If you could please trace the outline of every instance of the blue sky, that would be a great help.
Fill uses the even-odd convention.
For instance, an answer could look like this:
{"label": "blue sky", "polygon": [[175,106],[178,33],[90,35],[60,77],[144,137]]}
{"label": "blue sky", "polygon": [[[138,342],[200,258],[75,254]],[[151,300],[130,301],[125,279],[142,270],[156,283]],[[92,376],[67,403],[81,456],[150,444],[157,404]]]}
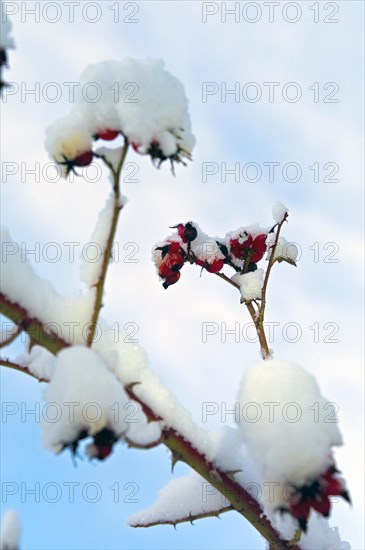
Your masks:
{"label": "blue sky", "polygon": [[[36,181],[33,175],[23,177],[25,169],[49,162],[43,144],[46,126],[69,111],[66,82],[76,82],[86,65],[108,59],[160,57],[168,69],[183,82],[189,99],[193,130],[198,141],[189,167],[177,166],[175,179],[166,165],[157,172],[147,158],[131,153],[128,159],[138,181],[122,186],[129,201],[121,217],[117,238],[122,260],[110,268],[103,314],[110,324],[137,323],[139,343],[146,348],[152,366],[199,422],[203,401],[235,403],[242,370],[259,359],[257,344],[228,336],[224,344],[220,334],[202,343],[202,325],[207,322],[243,327],[250,321],[233,290],[214,277],[185,266],[180,283],[164,292],[150,260],[152,246],[169,233],[168,226],[193,218],[208,234],[219,235],[254,222],[270,226],[272,204],[279,199],[289,207],[291,217],[283,235],[299,244],[303,254],[296,270],[285,264],[277,266],[270,285],[267,320],[279,323],[272,345],[276,357],[296,361],[315,374],[327,399],[338,404],[340,425],[346,443],[335,455],[347,479],[354,503],[353,509],[342,503],[335,504],[331,524],[340,526],[341,534],[355,548],[362,548],[362,448],[363,375],[360,346],[362,338],[362,287],[363,141],[362,2],[296,2],[294,8],[282,1],[275,11],[273,23],[263,2],[254,3],[261,16],[254,24],[255,11],[246,11],[248,2],[239,2],[239,12],[222,22],[224,5],[231,3],[150,0],[146,2],[119,2],[120,22],[115,22],[115,2],[98,2],[98,11],[83,11],[86,1],[75,7],[75,21],[70,24],[68,7],[57,1],[58,11],[39,12],[39,22],[27,11],[35,2],[8,2],[17,49],[9,53],[10,67],[4,78],[18,84],[19,92],[8,95],[1,108],[2,162],[16,162],[19,173],[3,178],[1,222],[7,225],[14,240],[31,248],[38,242],[41,250],[50,242],[60,243],[63,253],[59,263],[35,262],[37,273],[54,281],[61,293],[70,294],[80,289],[78,263],[69,261],[64,242],[88,243],[97,215],[109,194],[107,176],[97,183]],[[177,528],[164,527],[138,531],[125,526],[125,516],[152,503],[157,492],[171,477],[168,451],[163,448],[138,453],[120,445],[109,461],[96,465],[83,461],[75,468],[66,453],[56,458],[41,448],[40,427],[30,415],[23,420],[18,413],[2,424],[2,481],[19,484],[19,491],[1,506],[17,509],[23,524],[23,549],[154,549],[263,548],[264,543],[249,525],[233,514]],[[15,372],[2,372],[2,400],[17,403],[20,411],[42,401],[42,385]],[[21,491],[39,482],[41,491],[50,483],[58,483],[62,496],[56,504],[41,496],[39,504]],[[86,502],[81,493],[88,483],[98,483],[102,496],[97,503]],[[297,183],[281,176],[284,165],[295,162],[303,174]],[[262,177],[255,183],[241,175],[250,162],[260,166]],[[239,162],[241,177],[222,182],[222,162],[230,169]],[[302,336],[297,343],[284,340],[289,323],[300,325]],[[63,91],[59,102],[48,102],[46,89],[52,81]],[[255,104],[244,99],[248,82],[263,95]],[[203,182],[204,163],[216,163],[219,172]],[[80,482],[74,503],[70,503],[66,482]],[[202,102],[202,87],[211,82],[219,91]],[[232,89],[238,82],[239,100],[230,95],[222,102],[222,88]],[[135,243],[137,263],[127,263],[128,243]],[[269,181],[267,163],[280,163],[274,181]],[[274,100],[270,103],[268,82],[276,82]],[[302,92],[298,102],[284,100],[294,91]],[[202,23],[203,9],[219,10]],[[337,325],[337,342],[325,340]],[[127,501],[132,487],[137,488],[136,502]],[[215,430],[221,423],[214,417],[206,426]],[[119,502],[113,502],[115,482],[120,489]],[[314,342],[314,323],[320,328],[319,343]],[[40,98],[24,93],[39,86]],[[11,348],[14,356],[22,350],[19,342]],[[186,472],[184,465],[177,465],[176,476]],[[86,22],[97,14],[100,18],[96,23]],[[59,22],[47,22],[59,13]]]}

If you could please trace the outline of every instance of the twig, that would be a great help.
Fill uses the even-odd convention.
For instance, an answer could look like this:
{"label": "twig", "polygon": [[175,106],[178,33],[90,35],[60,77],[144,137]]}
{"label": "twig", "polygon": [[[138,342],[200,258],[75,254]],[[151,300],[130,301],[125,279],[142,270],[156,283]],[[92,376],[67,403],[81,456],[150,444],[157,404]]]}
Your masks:
{"label": "twig", "polygon": [[0,366],[2,366],[19,371],[28,375],[34,378],[40,382],[49,382],[49,379],[39,378],[26,367],[14,362],[7,359],[3,358],[0,357]]}
{"label": "twig", "polygon": [[192,525],[195,520],[203,519],[211,517],[215,517],[219,518],[221,514],[230,511],[234,510],[233,506],[229,506],[219,509],[218,511],[208,512],[194,515],[194,513],[184,518],[179,519],[175,520],[158,520],[153,522],[149,522],[142,524],[131,524],[131,527],[138,528],[142,528],[151,527],[159,525],[171,525],[175,527],[179,524],[190,522]]}
{"label": "twig", "polygon": [[100,275],[95,287],[96,287],[96,294],[92,317],[88,334],[87,342],[87,346],[91,347],[94,339],[98,318],[103,304],[102,303],[105,281],[113,246],[119,215],[122,208],[120,204],[120,176],[128,150],[129,144],[127,140],[126,140],[123,147],[119,164],[116,169],[104,157],[100,156],[110,169],[113,175],[113,185],[114,199],[113,214],[107,242],[103,253],[103,257]]}

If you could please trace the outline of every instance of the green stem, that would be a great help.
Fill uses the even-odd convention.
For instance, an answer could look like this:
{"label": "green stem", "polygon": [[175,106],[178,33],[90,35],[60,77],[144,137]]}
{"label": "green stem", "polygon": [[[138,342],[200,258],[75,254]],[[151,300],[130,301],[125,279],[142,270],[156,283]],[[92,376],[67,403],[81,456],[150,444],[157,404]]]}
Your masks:
{"label": "green stem", "polygon": [[116,169],[103,157],[100,156],[110,169],[113,175],[113,184],[114,200],[112,220],[107,241],[103,255],[101,270],[99,278],[95,286],[96,288],[96,296],[87,341],[87,346],[91,347],[94,339],[98,318],[103,305],[102,302],[105,282],[111,255],[120,212],[122,208],[120,204],[120,176],[128,150],[129,144],[127,140],[126,140],[123,147],[120,161]]}

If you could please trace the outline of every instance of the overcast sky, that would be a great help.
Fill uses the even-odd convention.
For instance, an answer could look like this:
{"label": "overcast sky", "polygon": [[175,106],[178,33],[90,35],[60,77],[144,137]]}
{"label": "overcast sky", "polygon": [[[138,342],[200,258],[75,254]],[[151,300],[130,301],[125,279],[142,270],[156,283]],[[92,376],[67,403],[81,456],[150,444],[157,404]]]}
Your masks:
{"label": "overcast sky", "polygon": [[[362,457],[363,410],[362,317],[363,114],[362,1],[333,2],[211,2],[152,0],[134,2],[7,2],[7,13],[11,13],[16,50],[10,52],[5,79],[15,83],[6,93],[1,107],[2,169],[2,219],[15,241],[37,252],[29,257],[40,276],[50,279],[65,296],[80,291],[78,256],[89,239],[98,214],[110,192],[106,173],[97,183],[83,180],[51,182],[44,167],[49,161],[43,144],[46,126],[69,111],[69,89],[87,65],[107,59],[162,57],[168,70],[184,83],[197,143],[188,167],[177,166],[174,179],[167,164],[157,171],[148,158],[130,152],[122,190],[129,200],[121,216],[117,239],[121,258],[109,270],[103,315],[111,327],[133,322],[139,342],[147,351],[153,367],[200,423],[203,402],[234,404],[243,370],[259,359],[258,344],[250,341],[249,318],[233,288],[194,266],[185,266],[178,284],[164,291],[150,259],[153,245],[170,233],[169,226],[194,219],[208,234],[224,236],[226,232],[251,223],[272,224],[271,207],[278,199],[287,205],[291,214],[283,235],[300,246],[301,258],[296,269],[286,264],[277,265],[270,284],[267,320],[276,323],[271,344],[276,358],[294,360],[315,374],[328,401],[336,403],[345,445],[336,451],[337,462],[346,477],[353,500],[353,509],[341,501],[334,505],[331,522],[356,549],[364,548],[362,529],[363,500]],[[169,454],[163,447],[147,452],[131,451],[119,445],[110,459],[96,466],[85,461],[75,468],[68,453],[56,457],[42,449],[39,423],[30,415],[22,418],[20,411],[42,403],[42,385],[16,372],[2,372],[2,400],[17,403],[20,412],[5,420],[2,430],[2,480],[13,485],[15,494],[2,499],[2,508],[16,508],[23,524],[22,548],[32,549],[188,549],[263,549],[262,538],[235,513],[177,528],[161,527],[138,531],[125,526],[124,517],[152,503],[159,489],[171,478]],[[62,257],[56,262],[47,261],[48,243],[58,244]],[[56,504],[47,495],[47,483],[58,484],[62,496]],[[93,504],[92,486],[88,495],[88,483],[99,484],[101,498]],[[212,323],[218,332],[202,341],[205,323]],[[207,421],[206,428],[220,428],[219,414]],[[77,481],[74,502],[70,502],[68,484]],[[76,261],[70,259],[68,242],[76,243]],[[32,488],[39,482],[40,500],[25,491]],[[187,468],[178,464],[174,475],[186,474]],[[14,356],[22,350],[20,342],[11,347]],[[238,326],[238,336],[223,333]]]}

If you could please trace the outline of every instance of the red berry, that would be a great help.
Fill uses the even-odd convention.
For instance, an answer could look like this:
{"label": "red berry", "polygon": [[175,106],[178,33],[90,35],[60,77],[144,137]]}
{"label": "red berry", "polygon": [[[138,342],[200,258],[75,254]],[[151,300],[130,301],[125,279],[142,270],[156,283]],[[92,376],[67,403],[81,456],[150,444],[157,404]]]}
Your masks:
{"label": "red berry", "polygon": [[120,131],[118,130],[107,129],[101,131],[96,134],[95,138],[98,139],[100,139],[108,141],[114,140],[120,133]]}
{"label": "red berry", "polygon": [[159,275],[163,278],[167,278],[171,276],[182,268],[184,263],[184,259],[182,255],[178,252],[168,252],[164,258],[163,261],[159,267]]}
{"label": "red berry", "polygon": [[83,167],[91,164],[93,157],[93,152],[91,151],[87,151],[73,159],[72,164],[75,166]]}
{"label": "red berry", "polygon": [[196,228],[191,222],[187,222],[184,228],[183,235],[184,240],[185,238],[185,242],[191,242],[196,239],[198,233]]}
{"label": "red berry", "polygon": [[252,237],[249,235],[247,235],[247,239],[242,242],[243,238],[243,236],[240,237],[236,239],[232,239],[230,242],[230,246],[231,252],[236,258],[243,260],[246,258],[247,254],[247,250],[250,249],[252,242]]}
{"label": "red berry", "polygon": [[250,257],[250,261],[254,263],[256,263],[261,260],[264,255],[266,251],[266,241],[267,235],[265,234],[261,234],[254,238],[254,239],[250,248],[255,251],[254,254]]}
{"label": "red berry", "polygon": [[97,450],[97,453],[95,457],[96,458],[100,460],[104,460],[106,458],[111,454],[113,447],[113,446],[109,444],[110,445],[106,444],[107,445],[96,446]]}
{"label": "red berry", "polygon": [[178,271],[166,278],[166,279],[164,283],[163,282],[163,287],[166,289],[170,286],[176,283],[179,279],[181,275],[180,271]]}
{"label": "red berry", "polygon": [[325,517],[329,517],[331,505],[330,501],[326,495],[318,494],[317,493],[316,497],[311,500],[310,499],[310,504],[314,509]]}
{"label": "red berry", "polygon": [[216,259],[211,263],[196,258],[195,261],[196,265],[205,268],[208,272],[212,273],[216,273],[220,271],[223,268],[224,264],[224,260],[222,259]]}
{"label": "red berry", "polygon": [[173,227],[177,229],[177,230],[179,237],[182,239],[183,243],[187,243],[187,240],[184,233],[185,231],[185,225],[181,223]]}
{"label": "red berry", "polygon": [[161,278],[166,279],[175,273],[170,268],[164,263],[162,263],[159,267],[159,274]]}
{"label": "red berry", "polygon": [[325,494],[335,496],[339,495],[342,493],[343,489],[342,483],[338,479],[334,478],[328,478],[327,481],[326,485],[324,489]]}
{"label": "red berry", "polygon": [[290,506],[290,511],[293,516],[298,520],[300,526],[303,531],[306,531],[308,516],[309,518],[310,509],[310,505],[308,501],[299,501],[298,503]]}
{"label": "red berry", "polygon": [[170,245],[169,246],[169,253],[178,253],[180,250],[180,243],[175,241],[173,243],[172,241]]}
{"label": "red berry", "polygon": [[205,266],[208,272],[212,273],[216,273],[220,271],[223,268],[224,264],[224,260],[222,259],[215,259],[212,263]]}
{"label": "red berry", "polygon": [[165,259],[164,263],[174,272],[178,271],[182,268],[184,263],[184,259],[182,255],[178,252],[169,252]]}

